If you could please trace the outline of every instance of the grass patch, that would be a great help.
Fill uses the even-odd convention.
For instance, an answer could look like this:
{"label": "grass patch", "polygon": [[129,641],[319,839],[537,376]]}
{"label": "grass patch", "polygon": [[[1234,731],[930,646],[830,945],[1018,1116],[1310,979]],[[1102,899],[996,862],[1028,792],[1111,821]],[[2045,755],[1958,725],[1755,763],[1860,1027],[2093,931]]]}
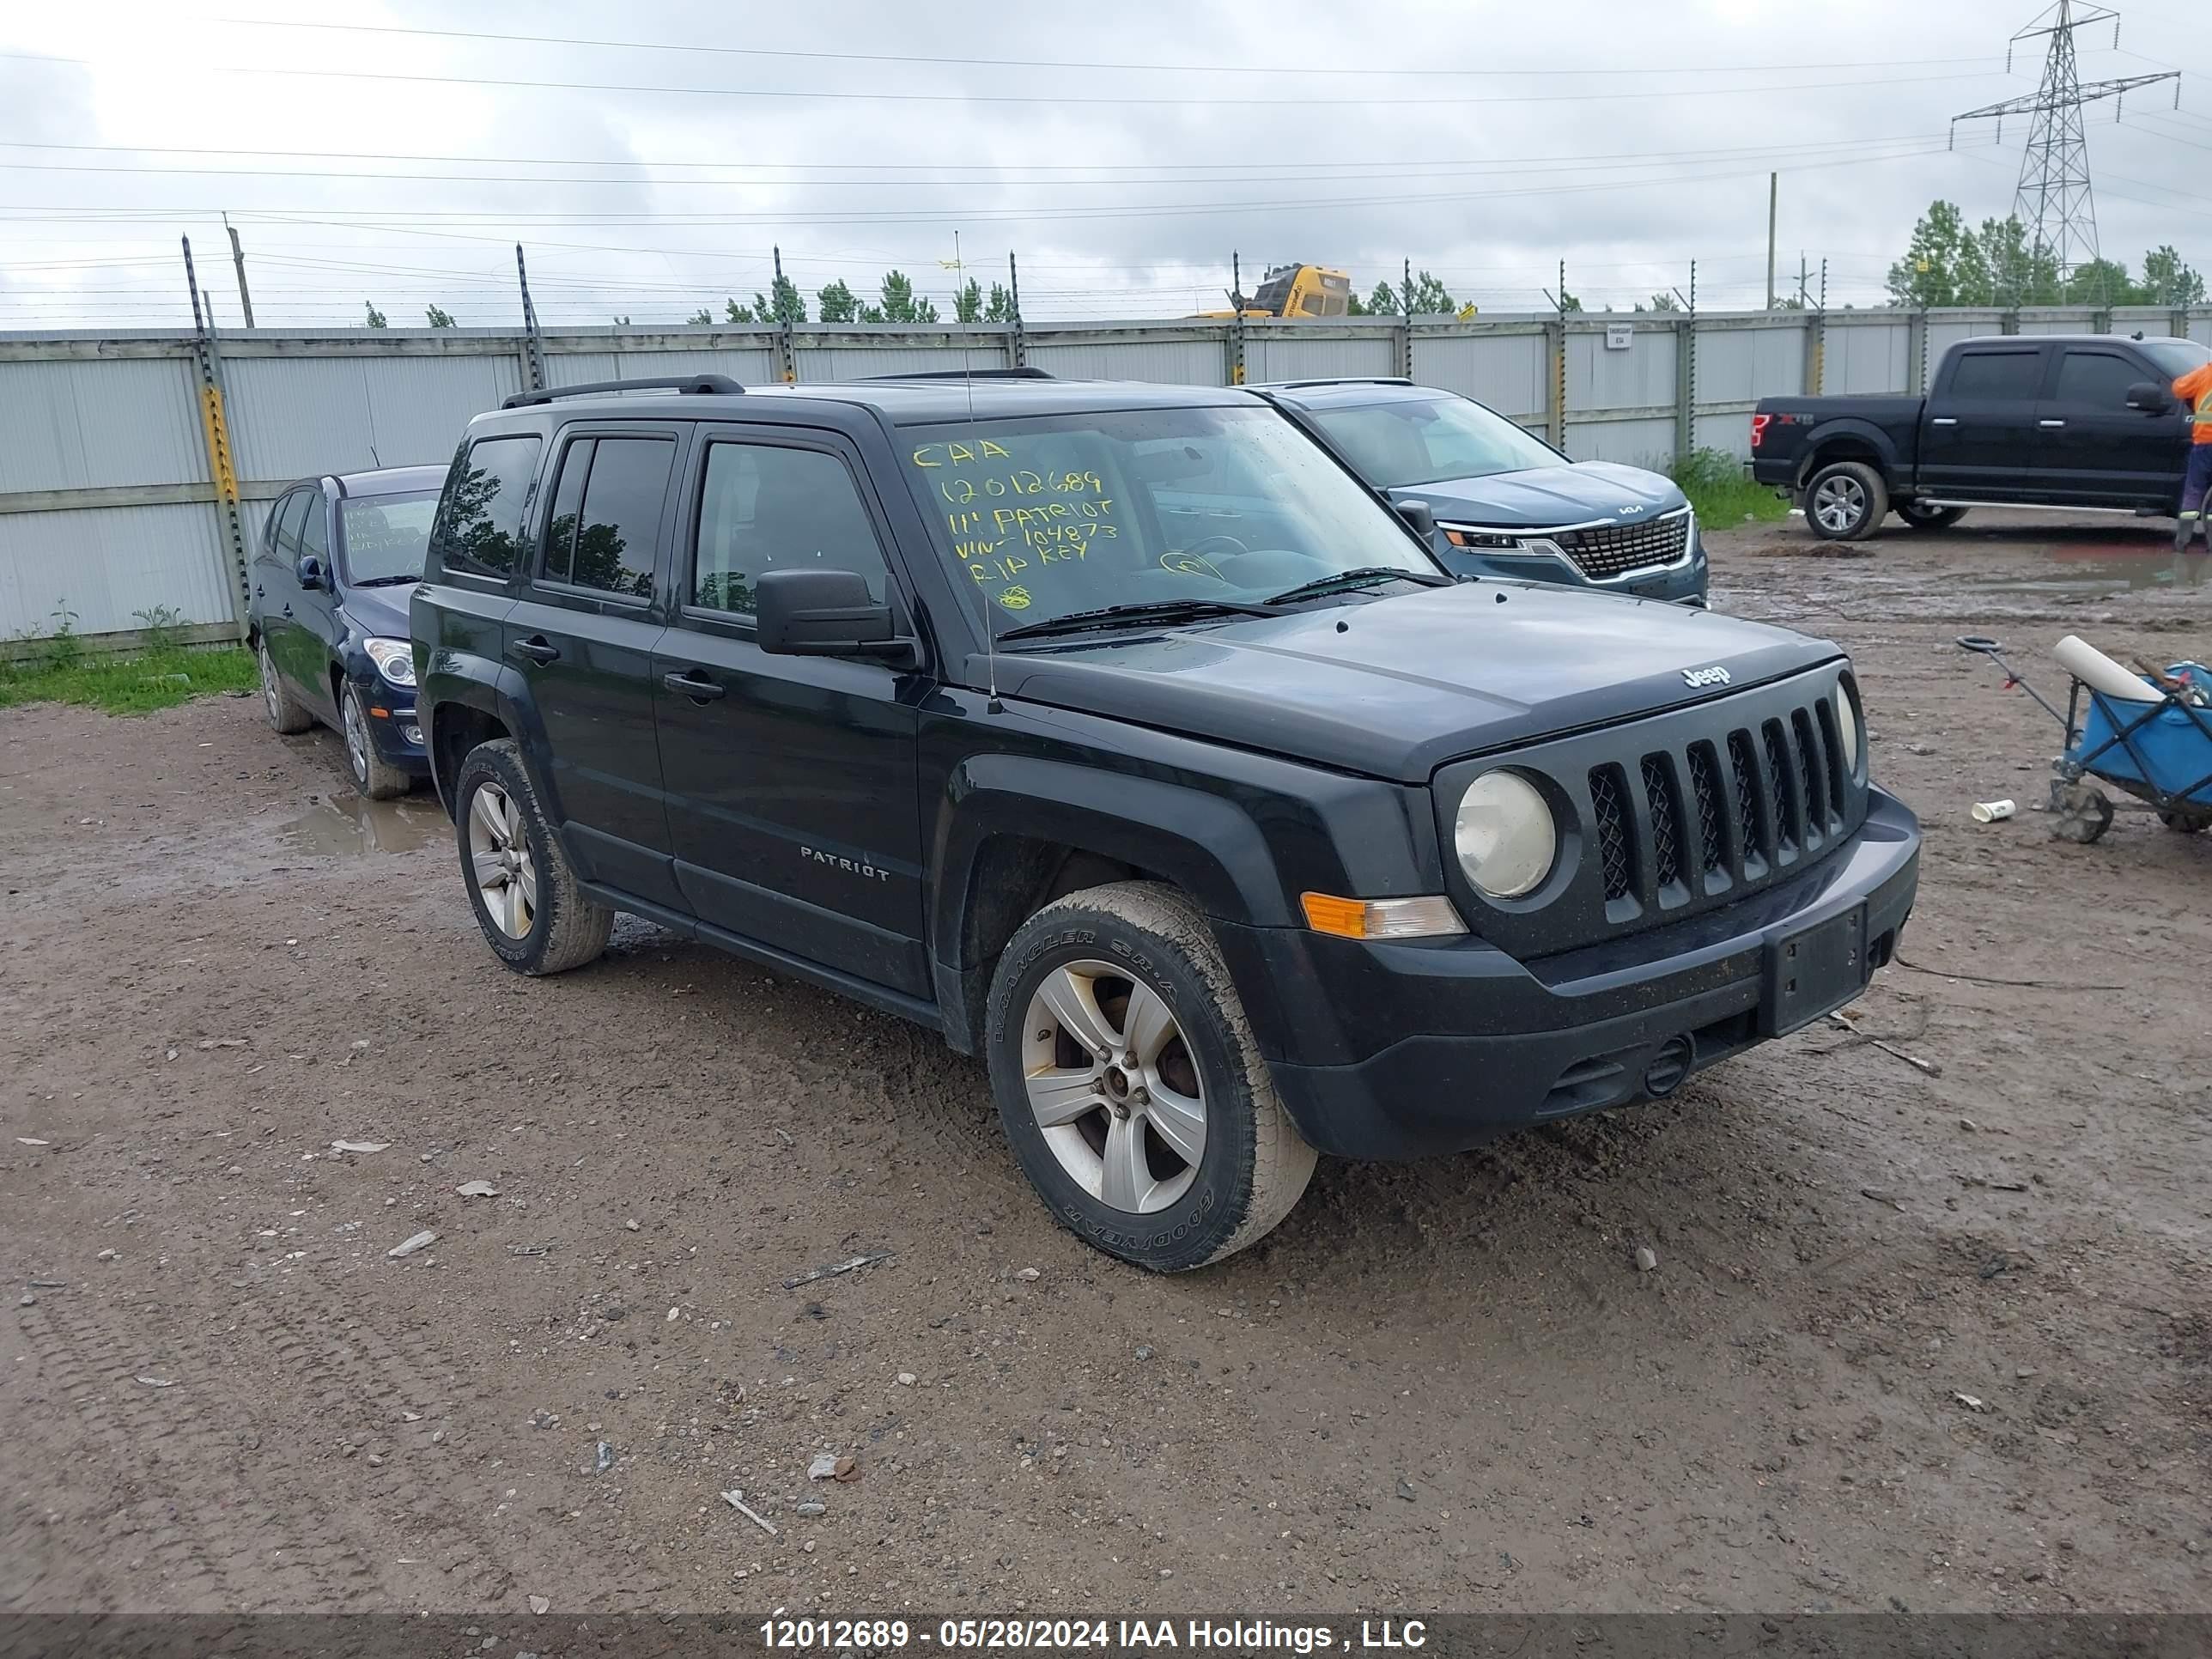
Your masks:
{"label": "grass patch", "polygon": [[114,714],[140,714],[177,706],[200,696],[256,688],[258,679],[255,657],[235,647],[213,650],[159,649],[128,658],[92,659],[66,650],[14,663],[0,662],[0,708],[45,701],[95,707]]}
{"label": "grass patch", "polygon": [[1702,525],[1711,531],[1741,526],[1745,521],[1773,522],[1789,516],[1790,502],[1776,490],[1747,477],[1741,461],[1726,452],[1710,448],[1695,451],[1672,467],[1670,476],[1690,500]]}

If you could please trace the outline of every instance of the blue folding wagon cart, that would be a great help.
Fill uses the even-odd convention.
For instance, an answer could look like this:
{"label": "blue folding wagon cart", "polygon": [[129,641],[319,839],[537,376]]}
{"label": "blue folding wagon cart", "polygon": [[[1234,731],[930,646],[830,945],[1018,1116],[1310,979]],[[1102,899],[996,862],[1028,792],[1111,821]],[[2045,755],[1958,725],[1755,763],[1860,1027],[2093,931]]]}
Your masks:
{"label": "blue folding wagon cart", "polygon": [[2192,835],[2212,824],[2212,670],[2196,663],[2174,664],[2162,673],[2143,675],[2143,684],[2156,697],[2139,702],[2110,695],[2073,676],[2064,712],[2045,699],[2004,661],[1999,641],[1982,636],[1963,636],[1956,641],[1963,649],[1990,658],[2005,672],[2005,686],[2022,689],[2066,728],[2066,750],[2053,762],[2051,805],[2056,835],[2086,844],[2099,840],[2113,821],[2113,802],[2096,784],[2102,783],[2148,803],[2169,830]]}

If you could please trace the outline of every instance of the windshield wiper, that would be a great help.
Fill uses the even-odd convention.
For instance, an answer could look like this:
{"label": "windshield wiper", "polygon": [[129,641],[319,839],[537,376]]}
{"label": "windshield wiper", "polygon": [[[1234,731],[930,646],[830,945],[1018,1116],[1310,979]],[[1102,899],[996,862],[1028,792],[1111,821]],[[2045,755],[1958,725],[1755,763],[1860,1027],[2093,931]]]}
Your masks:
{"label": "windshield wiper", "polygon": [[364,588],[393,585],[418,583],[423,579],[418,574],[398,574],[356,580],[350,585],[356,588]]}
{"label": "windshield wiper", "polygon": [[1271,604],[1206,599],[1190,599],[1164,601],[1128,602],[1064,615],[1019,626],[995,635],[999,642],[1148,623],[1170,623],[1233,616],[1273,617],[1282,613]]}
{"label": "windshield wiper", "polygon": [[1452,579],[1440,574],[1407,569],[1403,568],[1378,566],[1357,568],[1319,578],[1271,597],[1266,604],[1279,605],[1376,584],[1385,580],[1402,580],[1425,586],[1454,586]]}

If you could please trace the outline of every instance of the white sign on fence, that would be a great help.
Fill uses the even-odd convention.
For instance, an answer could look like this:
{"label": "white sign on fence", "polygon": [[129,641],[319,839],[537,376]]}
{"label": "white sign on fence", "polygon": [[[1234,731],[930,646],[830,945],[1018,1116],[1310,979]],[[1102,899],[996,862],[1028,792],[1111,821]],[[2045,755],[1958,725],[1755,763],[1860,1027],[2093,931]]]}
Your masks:
{"label": "white sign on fence", "polygon": [[1632,323],[1615,323],[1606,325],[1605,347],[1607,350],[1623,351],[1632,349],[1634,328]]}

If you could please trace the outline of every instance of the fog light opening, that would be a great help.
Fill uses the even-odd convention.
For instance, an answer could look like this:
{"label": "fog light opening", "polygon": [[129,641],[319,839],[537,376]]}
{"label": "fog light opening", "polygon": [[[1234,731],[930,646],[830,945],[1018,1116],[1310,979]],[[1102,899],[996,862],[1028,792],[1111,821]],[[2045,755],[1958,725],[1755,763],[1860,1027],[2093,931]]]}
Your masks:
{"label": "fog light opening", "polygon": [[1668,1038],[1661,1046],[1642,1079],[1645,1093],[1653,1099],[1663,1099],[1675,1091],[1694,1069],[1695,1040],[1686,1033]]}

